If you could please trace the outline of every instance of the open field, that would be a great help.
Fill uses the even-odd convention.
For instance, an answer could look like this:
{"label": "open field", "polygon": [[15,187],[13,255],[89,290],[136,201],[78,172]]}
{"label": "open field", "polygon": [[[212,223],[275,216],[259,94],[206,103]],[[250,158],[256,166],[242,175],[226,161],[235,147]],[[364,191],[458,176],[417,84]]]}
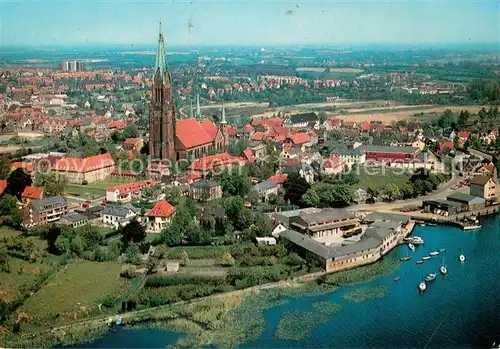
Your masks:
{"label": "open field", "polygon": [[95,188],[90,187],[81,185],[66,185],[65,187],[64,194],[74,196],[85,198],[85,199],[89,197],[103,197],[107,194],[105,189]]}
{"label": "open field", "polygon": [[[471,113],[477,113],[484,106],[474,106],[436,106],[432,107],[428,106],[412,107],[401,111],[399,107],[394,107],[395,111],[381,111],[376,112],[368,110],[365,113],[358,110],[353,114],[336,115],[336,117],[345,120],[349,120],[358,122],[363,121],[380,121],[385,123],[389,123],[400,120],[408,120],[413,118],[424,119],[431,119],[441,113],[448,109],[454,112],[459,112],[463,110],[467,110]],[[420,113],[423,113],[423,115],[414,116]]]}
{"label": "open field", "polygon": [[22,234],[22,232],[11,228],[6,226],[0,226],[0,239],[18,236]]}
{"label": "open field", "polygon": [[297,70],[295,71],[300,72],[316,72],[321,73],[325,71],[326,69],[327,68],[313,67],[299,67],[295,69]]}
{"label": "open field", "polygon": [[130,183],[134,181],[128,178],[113,176],[110,177],[106,179],[90,183],[86,186],[93,188],[103,189],[107,189],[108,187],[117,186],[123,184]]}
{"label": "open field", "polygon": [[87,315],[90,310],[94,309],[103,297],[111,297],[117,300],[123,292],[130,286],[130,281],[119,277],[121,264],[113,262],[100,262],[80,261],[76,263],[69,264],[57,273],[35,294],[26,301],[22,308],[24,312],[41,320],[49,320],[52,324],[56,319],[61,321],[73,319]]}
{"label": "open field", "polygon": [[356,190],[360,188],[366,190],[370,186],[374,186],[380,188],[386,185],[390,184],[394,184],[401,185],[407,182],[410,176],[406,170],[403,174],[399,174],[404,170],[400,169],[395,169],[395,170],[386,167],[385,169],[379,168],[368,168],[366,171],[363,167],[359,169],[359,182],[352,187]]}
{"label": "open field", "polygon": [[353,68],[331,68],[330,67],[329,72],[336,73],[351,73],[355,74],[364,72],[364,70],[363,69]]}

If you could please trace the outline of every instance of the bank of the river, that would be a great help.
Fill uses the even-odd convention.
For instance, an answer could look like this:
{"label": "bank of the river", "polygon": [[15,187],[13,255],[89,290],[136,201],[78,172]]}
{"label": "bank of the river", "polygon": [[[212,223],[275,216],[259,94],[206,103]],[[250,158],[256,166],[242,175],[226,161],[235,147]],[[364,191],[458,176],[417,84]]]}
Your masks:
{"label": "bank of the river", "polygon": [[[322,291],[315,288],[279,288],[261,291],[249,297],[226,299],[222,296],[213,297],[220,300],[173,310],[181,315],[172,320],[137,326],[133,329],[119,328],[109,331],[107,335],[90,343],[76,345],[89,348],[104,347],[164,347],[170,344],[190,347],[204,345],[221,347],[270,348],[313,347],[319,348],[386,347],[411,348],[486,348],[499,341],[500,327],[500,277],[500,221],[496,215],[482,220],[482,228],[476,231],[463,231],[459,228],[446,226],[428,227],[416,227],[414,233],[424,238],[427,243],[411,253],[404,244],[385,257],[383,261],[369,266],[327,276],[328,287],[339,287],[331,292],[324,284]],[[420,295],[417,288],[423,274],[437,272],[444,258],[449,271],[446,277],[440,276]],[[435,257],[421,265],[416,265],[415,260],[438,248],[446,248],[446,254]],[[386,271],[373,269],[389,261],[396,263]],[[354,272],[365,275],[356,281],[369,280],[352,284],[357,279],[345,277]],[[400,264],[396,260],[409,253],[412,261]],[[456,257],[463,252],[468,259],[462,265]],[[402,278],[398,281],[392,279],[397,275]]]}

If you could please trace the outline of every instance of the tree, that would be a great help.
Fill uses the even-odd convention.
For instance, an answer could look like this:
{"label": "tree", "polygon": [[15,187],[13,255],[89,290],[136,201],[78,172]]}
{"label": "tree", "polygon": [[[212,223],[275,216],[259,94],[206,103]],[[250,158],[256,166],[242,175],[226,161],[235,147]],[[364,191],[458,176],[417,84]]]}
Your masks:
{"label": "tree", "polygon": [[369,185],[367,189],[367,194],[368,198],[371,203],[375,202],[379,195],[380,195],[380,191],[378,187]]}
{"label": "tree", "polygon": [[438,125],[443,128],[448,128],[453,126],[457,121],[455,115],[451,110],[447,109],[440,117],[438,120]]}
{"label": "tree", "polygon": [[400,186],[400,192],[403,199],[407,199],[415,197],[414,196],[414,188],[411,183],[406,183]]}
{"label": "tree", "polygon": [[117,137],[122,139],[120,140],[124,140],[128,138],[136,138],[140,135],[139,134],[138,130],[135,124],[129,124],[123,131],[119,137]]}
{"label": "tree", "polygon": [[131,242],[138,243],[142,241],[146,238],[146,232],[144,228],[137,220],[138,219],[133,219],[133,220],[123,227],[121,231],[123,238],[124,244],[127,245]]}
{"label": "tree", "polygon": [[17,207],[17,202],[16,198],[12,196],[7,194],[0,197],[0,223],[8,224],[15,228],[20,228],[22,223],[23,219],[21,212]]}
{"label": "tree", "polygon": [[302,197],[310,188],[310,184],[303,178],[297,174],[290,174],[284,182],[283,185],[285,192],[284,198],[291,203],[298,206],[303,206]]}
{"label": "tree", "polygon": [[319,205],[320,201],[320,199],[316,191],[312,188],[310,188],[302,197],[302,199],[303,203],[307,205],[307,206],[316,207]]}
{"label": "tree", "polygon": [[126,249],[124,258],[126,263],[129,263],[137,265],[141,263],[140,250],[138,246],[136,245],[131,245]]}
{"label": "tree", "polygon": [[387,185],[386,185],[383,191],[383,192],[385,196],[389,201],[393,201],[399,198],[400,198],[401,194],[398,186],[397,185],[397,184],[392,183]]}
{"label": "tree", "polygon": [[70,250],[78,256],[82,256],[84,250],[84,246],[83,241],[81,237],[77,235],[71,241],[70,246]]}
{"label": "tree", "polygon": [[462,127],[466,126],[470,117],[470,113],[466,110],[462,110],[459,115],[458,118],[458,124],[461,128]]}
{"label": "tree", "polygon": [[224,252],[216,261],[216,264],[223,267],[229,267],[234,266],[235,262],[235,260],[232,255],[228,252]]}
{"label": "tree", "polygon": [[64,190],[67,181],[65,177],[54,172],[44,173],[40,172],[36,174],[35,186],[44,188],[44,194],[47,196],[53,196],[60,195]]}
{"label": "tree", "polygon": [[250,190],[252,185],[251,180],[246,171],[239,168],[231,170],[226,170],[221,176],[221,186],[224,194],[232,196],[238,195],[244,197]]}
{"label": "tree", "polygon": [[66,237],[59,235],[61,236],[58,236],[55,242],[55,248],[58,250],[59,254],[64,254],[70,251],[70,244],[71,244],[70,240]]}
{"label": "tree", "polygon": [[4,155],[0,155],[0,180],[4,180],[8,178],[10,173],[11,165],[10,161],[8,157]]}
{"label": "tree", "polygon": [[27,186],[31,186],[32,182],[31,175],[23,168],[18,168],[13,171],[7,179],[7,185],[4,191],[4,194],[8,194],[16,197],[20,200],[23,192]]}
{"label": "tree", "polygon": [[1,245],[0,246],[0,271],[9,273],[11,270],[11,266],[10,261],[11,263],[11,258],[9,254],[8,255],[7,247],[3,244]]}

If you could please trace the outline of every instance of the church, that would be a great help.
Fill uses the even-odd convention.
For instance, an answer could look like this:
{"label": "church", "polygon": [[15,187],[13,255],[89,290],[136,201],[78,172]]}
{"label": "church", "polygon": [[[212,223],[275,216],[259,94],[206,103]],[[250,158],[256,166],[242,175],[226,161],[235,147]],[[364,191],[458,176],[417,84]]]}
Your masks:
{"label": "church", "polygon": [[209,119],[202,119],[198,99],[197,108],[197,114],[198,120],[190,115],[189,119],[176,119],[176,108],[174,103],[172,78],[167,66],[166,54],[163,34],[160,22],[160,31],[153,80],[149,114],[149,152],[152,160],[159,161],[175,161],[187,158],[200,158],[210,153],[227,151],[229,146],[229,136],[224,107],[222,111],[221,119],[218,125]]}

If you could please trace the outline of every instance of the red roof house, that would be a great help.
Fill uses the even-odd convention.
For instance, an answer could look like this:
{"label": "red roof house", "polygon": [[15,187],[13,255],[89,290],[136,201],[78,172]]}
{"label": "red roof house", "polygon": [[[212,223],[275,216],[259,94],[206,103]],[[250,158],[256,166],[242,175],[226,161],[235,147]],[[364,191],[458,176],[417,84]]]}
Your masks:
{"label": "red roof house", "polygon": [[188,170],[203,172],[209,172],[221,167],[226,167],[234,165],[243,166],[246,162],[243,158],[231,155],[227,153],[221,153],[219,154],[211,155],[200,158],[195,160],[192,164],[187,167]]}
{"label": "red roof house", "polygon": [[162,201],[157,202],[155,206],[145,215],[148,217],[169,217],[175,213],[176,209],[176,208],[165,200],[160,200]]}

